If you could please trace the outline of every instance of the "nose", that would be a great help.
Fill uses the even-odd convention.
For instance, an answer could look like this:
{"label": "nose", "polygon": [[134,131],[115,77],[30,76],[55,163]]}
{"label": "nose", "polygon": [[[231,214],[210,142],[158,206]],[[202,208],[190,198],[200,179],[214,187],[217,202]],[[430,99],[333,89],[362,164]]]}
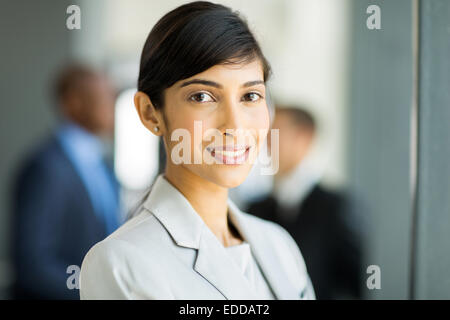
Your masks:
{"label": "nose", "polygon": [[[234,136],[233,132],[236,130],[243,129],[243,123],[244,119],[241,108],[238,103],[235,103],[231,101],[227,101],[223,106],[223,110],[222,117],[223,121],[222,130],[225,136],[233,137]],[[232,132],[226,132],[227,129]]]}

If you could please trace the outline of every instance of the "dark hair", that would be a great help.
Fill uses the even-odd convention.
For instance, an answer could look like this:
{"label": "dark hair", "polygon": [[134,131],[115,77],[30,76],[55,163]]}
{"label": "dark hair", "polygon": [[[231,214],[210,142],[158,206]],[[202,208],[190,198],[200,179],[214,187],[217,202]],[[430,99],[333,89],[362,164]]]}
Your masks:
{"label": "dark hair", "polygon": [[304,108],[299,106],[290,106],[276,105],[276,112],[284,112],[288,113],[292,122],[297,126],[308,129],[315,130],[317,126],[316,120],[312,114]]}
{"label": "dark hair", "polygon": [[269,64],[262,53],[258,43],[249,29],[247,24],[237,13],[222,5],[203,1],[196,1],[181,6],[171,11],[162,17],[153,28],[147,38],[141,56],[138,84],[138,90],[147,93],[156,109],[164,106],[163,91],[177,82],[202,72],[218,64],[228,64],[250,62],[257,58],[261,60],[264,76],[264,81],[267,81],[271,73]]}

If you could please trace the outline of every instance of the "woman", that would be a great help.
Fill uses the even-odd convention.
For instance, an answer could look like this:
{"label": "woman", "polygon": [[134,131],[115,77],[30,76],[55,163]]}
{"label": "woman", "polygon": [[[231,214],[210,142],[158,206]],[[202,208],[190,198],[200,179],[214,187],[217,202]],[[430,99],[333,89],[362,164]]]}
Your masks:
{"label": "woman", "polygon": [[207,2],[194,2],[179,7],[165,15],[152,29],[143,48],[137,92],[134,99],[135,107],[144,126],[154,134],[163,138],[167,157],[165,172],[157,177],[138,214],[107,238],[90,249],[83,262],[80,278],[80,294],[82,299],[300,299],[315,298],[300,251],[288,233],[278,225],[241,212],[228,197],[228,189],[238,186],[244,181],[260,148],[266,137],[270,124],[265,85],[270,73],[269,65],[245,22],[227,7]]}

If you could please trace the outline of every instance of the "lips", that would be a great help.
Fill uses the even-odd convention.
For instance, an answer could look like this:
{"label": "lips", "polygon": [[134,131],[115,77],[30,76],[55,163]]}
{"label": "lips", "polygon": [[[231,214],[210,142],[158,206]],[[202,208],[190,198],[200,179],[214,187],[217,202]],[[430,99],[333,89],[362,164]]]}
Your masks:
{"label": "lips", "polygon": [[215,159],[219,160],[219,163],[226,164],[241,164],[245,162],[248,157],[250,146],[244,145],[246,146],[222,146],[211,148],[213,147],[208,147],[207,149]]}

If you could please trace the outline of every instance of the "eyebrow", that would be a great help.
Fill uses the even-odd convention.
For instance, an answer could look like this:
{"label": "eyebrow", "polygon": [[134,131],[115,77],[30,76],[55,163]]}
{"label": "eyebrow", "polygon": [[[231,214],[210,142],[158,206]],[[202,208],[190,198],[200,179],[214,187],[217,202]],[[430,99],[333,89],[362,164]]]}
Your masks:
{"label": "eyebrow", "polygon": [[[182,83],[179,88],[184,87],[193,84],[201,84],[214,87],[217,88],[222,89],[223,87],[222,85],[213,81],[201,79],[193,79]],[[264,81],[260,80],[255,80],[253,81],[249,81],[243,84],[242,87],[249,87],[260,84],[264,84]]]}

